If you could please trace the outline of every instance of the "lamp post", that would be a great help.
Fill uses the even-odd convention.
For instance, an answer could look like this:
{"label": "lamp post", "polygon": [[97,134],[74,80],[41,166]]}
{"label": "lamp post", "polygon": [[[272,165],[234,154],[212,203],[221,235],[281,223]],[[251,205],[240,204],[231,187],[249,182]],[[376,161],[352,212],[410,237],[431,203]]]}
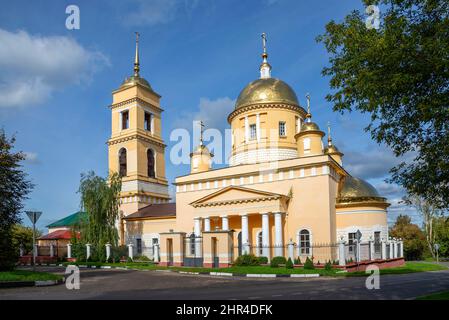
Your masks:
{"label": "lamp post", "polygon": [[36,250],[35,239],[35,227],[36,223],[42,214],[42,212],[34,211],[26,211],[26,213],[33,225],[33,252],[33,271],[35,271],[36,254],[37,254]]}

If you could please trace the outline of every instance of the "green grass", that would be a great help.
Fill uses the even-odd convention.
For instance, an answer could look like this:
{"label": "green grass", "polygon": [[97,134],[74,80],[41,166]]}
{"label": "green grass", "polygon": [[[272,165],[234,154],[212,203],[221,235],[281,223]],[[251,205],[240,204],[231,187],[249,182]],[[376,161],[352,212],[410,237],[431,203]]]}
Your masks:
{"label": "green grass", "polygon": [[44,272],[37,272],[22,270],[16,270],[12,271],[0,272],[0,282],[19,281],[37,281],[54,280],[58,280],[62,279],[62,276]]}
{"label": "green grass", "polygon": [[424,296],[416,298],[416,300],[449,300],[449,291],[443,291],[445,292],[441,292]]}
{"label": "green grass", "polygon": [[[447,268],[443,266],[435,264],[423,262],[406,262],[404,266],[384,269],[380,270],[380,275],[393,274],[403,274],[421,272],[434,271],[447,270]],[[345,274],[347,276],[367,276],[366,272],[353,272]]]}

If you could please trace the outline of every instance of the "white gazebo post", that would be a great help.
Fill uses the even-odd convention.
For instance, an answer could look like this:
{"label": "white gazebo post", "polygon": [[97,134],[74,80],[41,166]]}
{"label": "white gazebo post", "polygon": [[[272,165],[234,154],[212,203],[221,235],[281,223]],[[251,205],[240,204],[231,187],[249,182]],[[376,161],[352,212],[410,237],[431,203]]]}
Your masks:
{"label": "white gazebo post", "polygon": [[106,261],[108,261],[111,255],[111,243],[110,245],[109,243],[105,245],[106,249]]}
{"label": "white gazebo post", "polygon": [[227,216],[221,216],[222,222],[222,230],[226,231],[229,230],[229,221]]}
{"label": "white gazebo post", "polygon": [[375,251],[374,248],[374,242],[371,236],[369,242],[370,256],[370,260],[374,260]]}
{"label": "white gazebo post", "polygon": [[403,252],[403,241],[404,240],[400,239],[399,250],[399,255],[402,259],[404,257]]}
{"label": "white gazebo post", "polygon": [[291,258],[292,261],[294,261],[294,244],[291,238],[290,240],[287,246],[288,246],[288,257]]}
{"label": "white gazebo post", "polygon": [[50,257],[54,257],[54,246],[52,242],[50,245]]}
{"label": "white gazebo post", "polygon": [[91,244],[86,244],[86,260],[90,260],[89,259],[91,256]]}
{"label": "white gazebo post", "polygon": [[282,212],[278,212],[274,214],[275,226],[275,256],[284,256],[283,249],[282,229]]}
{"label": "white gazebo post", "polygon": [[159,262],[159,244],[154,244],[154,249],[153,258],[154,262]]}
{"label": "white gazebo post", "polygon": [[391,239],[392,238],[388,239],[391,241],[389,241],[390,247],[390,259],[393,259],[393,243]]}
{"label": "white gazebo post", "polygon": [[129,244],[128,245],[128,256],[132,261],[133,259],[133,244],[131,243]]}
{"label": "white gazebo post", "polygon": [[341,239],[339,243],[339,264],[340,266],[344,266],[346,265],[345,248],[345,242],[342,236]]}
{"label": "white gazebo post", "polygon": [[67,246],[67,257],[68,259],[72,258],[71,245],[72,247],[71,243],[68,243]]}
{"label": "white gazebo post", "polygon": [[263,256],[268,257],[266,258],[270,259],[269,237],[269,213],[262,213],[262,242]]}
{"label": "white gazebo post", "polygon": [[386,241],[383,239],[382,238],[381,245],[381,259],[385,260],[387,255],[386,245]]}
{"label": "white gazebo post", "polygon": [[397,243],[396,238],[393,238],[393,258],[397,258],[398,256],[397,244],[398,242]]}
{"label": "white gazebo post", "polygon": [[249,254],[249,239],[248,220],[248,215],[246,214],[242,214],[241,217],[241,227],[242,229],[241,234],[243,254]]}

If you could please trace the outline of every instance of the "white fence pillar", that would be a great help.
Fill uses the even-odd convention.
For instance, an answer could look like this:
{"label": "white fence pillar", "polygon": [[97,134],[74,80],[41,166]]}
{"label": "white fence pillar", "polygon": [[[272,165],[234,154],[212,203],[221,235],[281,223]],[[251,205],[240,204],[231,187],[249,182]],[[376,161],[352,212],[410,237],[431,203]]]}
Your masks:
{"label": "white fence pillar", "polygon": [[154,244],[153,254],[153,258],[154,262],[158,262],[160,261],[159,254],[159,244]]}
{"label": "white fence pillar", "polygon": [[288,244],[288,257],[292,259],[293,262],[295,258],[294,255],[294,244],[292,240],[290,238],[290,242]]}
{"label": "white fence pillar", "polygon": [[19,248],[19,253],[21,258],[24,254],[24,248],[22,244],[21,244]]}
{"label": "white fence pillar", "polygon": [[88,260],[91,256],[91,246],[90,244],[86,244],[86,260]]}
{"label": "white fence pillar", "polygon": [[133,259],[133,244],[131,243],[129,244],[128,245],[128,256],[132,261]]}
{"label": "white fence pillar", "polygon": [[54,245],[52,244],[50,244],[50,257],[54,257]]}
{"label": "white fence pillar", "polygon": [[71,246],[72,246],[69,242],[67,245],[67,257],[68,259],[72,258],[72,253]]}
{"label": "white fence pillar", "polygon": [[386,241],[382,240],[381,243],[381,259],[384,259],[385,260],[387,256],[386,243]]}
{"label": "white fence pillar", "polygon": [[108,261],[111,255],[111,244],[107,243],[109,244],[104,245],[106,246],[106,261]]}
{"label": "white fence pillar", "polygon": [[339,243],[339,265],[342,266],[346,265],[345,248],[345,241],[341,240]]}
{"label": "white fence pillar", "polygon": [[389,258],[392,259],[394,254],[393,251],[394,250],[393,247],[393,243],[390,237],[389,246]]}
{"label": "white fence pillar", "polygon": [[356,261],[359,262],[361,261],[361,242],[360,240],[356,240],[357,253],[356,257]]}
{"label": "white fence pillar", "polygon": [[373,240],[370,240],[369,242],[370,256],[370,260],[374,260],[375,252],[375,245]]}
{"label": "white fence pillar", "polygon": [[399,249],[399,255],[402,259],[404,257],[403,248],[403,241],[401,238]]}

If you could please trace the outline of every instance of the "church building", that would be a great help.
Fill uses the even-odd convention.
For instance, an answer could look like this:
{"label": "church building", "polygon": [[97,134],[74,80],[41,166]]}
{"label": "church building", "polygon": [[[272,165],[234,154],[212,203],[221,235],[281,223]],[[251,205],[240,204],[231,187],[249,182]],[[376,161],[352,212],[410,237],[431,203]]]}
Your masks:
{"label": "church building", "polygon": [[363,253],[373,259],[382,256],[382,242],[388,241],[387,211],[388,203],[369,183],[353,176],[344,168],[344,155],[333,143],[329,126],[326,134],[313,120],[309,95],[305,107],[301,105],[294,90],[285,82],[272,76],[266,48],[266,38],[263,34],[263,49],[260,76],[242,89],[227,120],[232,130],[232,143],[228,166],[220,169],[211,168],[213,155],[201,140],[191,153],[191,171],[185,175],[177,177],[174,182],[176,190],[175,199],[170,199],[165,169],[165,144],[162,138],[162,118],[161,97],[140,74],[139,51],[137,40],[133,75],[126,79],[112,94],[112,131],[108,146],[110,171],[119,172],[123,179],[121,198],[119,230],[122,245],[133,245],[136,255],[146,255],[163,265],[178,265],[229,266],[240,254],[249,253],[270,259],[276,256],[310,258],[322,261],[341,259],[338,242],[346,242],[346,258],[363,249],[354,245],[366,242],[375,244]]}

